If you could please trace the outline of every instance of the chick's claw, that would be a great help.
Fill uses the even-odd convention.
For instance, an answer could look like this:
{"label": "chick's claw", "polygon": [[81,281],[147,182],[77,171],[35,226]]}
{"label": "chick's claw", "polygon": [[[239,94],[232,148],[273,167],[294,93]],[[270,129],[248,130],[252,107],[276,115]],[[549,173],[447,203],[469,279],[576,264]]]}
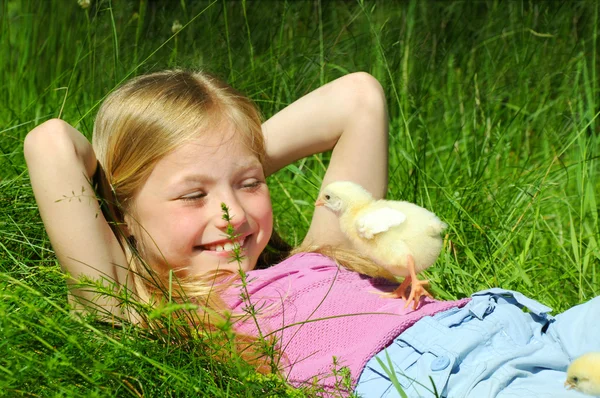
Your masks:
{"label": "chick's claw", "polygon": [[[413,302],[413,309],[414,311],[417,307],[421,297],[426,296],[432,298],[432,296],[423,286],[428,284],[428,280],[422,280],[414,279],[409,276],[404,279],[400,286],[393,291],[388,293],[382,293],[380,296],[390,298],[403,298],[406,302],[404,308],[407,308],[411,301]],[[407,290],[411,290],[409,294],[407,294]]]}
{"label": "chick's claw", "polygon": [[410,294],[408,298],[403,297],[406,301],[404,308],[408,306],[411,301],[413,301],[413,309],[414,311],[417,307],[421,297],[426,296],[432,298],[431,294],[422,286],[429,284],[427,280],[423,280],[413,279],[412,281]]}
{"label": "chick's claw", "polygon": [[393,298],[401,298],[405,300],[409,299],[408,298],[407,291],[408,290],[411,283],[411,277],[409,276],[405,278],[404,278],[403,282],[392,292],[383,294],[383,296]]}
{"label": "chick's claw", "polygon": [[381,297],[399,299],[397,298],[407,299],[406,290],[408,288],[408,284],[404,284],[406,283],[404,281],[399,287],[392,291],[391,292],[381,293],[380,294]]}

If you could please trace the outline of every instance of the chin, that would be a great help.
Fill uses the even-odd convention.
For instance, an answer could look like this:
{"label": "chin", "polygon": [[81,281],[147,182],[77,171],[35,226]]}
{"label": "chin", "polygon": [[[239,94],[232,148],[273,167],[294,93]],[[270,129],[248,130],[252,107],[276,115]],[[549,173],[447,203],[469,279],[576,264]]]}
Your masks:
{"label": "chin", "polygon": [[215,265],[214,269],[225,270],[230,271],[237,274],[241,268],[244,272],[251,271],[256,265],[257,260],[254,256],[250,257],[244,255],[239,263],[231,258],[231,256],[224,258]]}
{"label": "chin", "polygon": [[[252,256],[254,257],[244,257],[239,265],[239,267],[236,266],[235,268],[236,272],[240,267],[243,271],[247,272],[252,270],[256,267],[257,261],[257,256]],[[231,264],[233,265],[238,265],[234,263]]]}

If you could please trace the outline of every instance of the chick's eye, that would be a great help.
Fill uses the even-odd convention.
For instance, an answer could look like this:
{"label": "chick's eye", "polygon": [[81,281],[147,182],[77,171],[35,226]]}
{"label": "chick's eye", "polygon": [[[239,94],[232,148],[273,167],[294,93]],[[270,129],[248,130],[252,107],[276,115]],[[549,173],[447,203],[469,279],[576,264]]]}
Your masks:
{"label": "chick's eye", "polygon": [[572,377],[571,380],[573,383],[578,383],[579,379],[578,377]]}
{"label": "chick's eye", "polygon": [[325,195],[325,199],[328,200],[332,199],[331,198],[331,196],[329,195]]}

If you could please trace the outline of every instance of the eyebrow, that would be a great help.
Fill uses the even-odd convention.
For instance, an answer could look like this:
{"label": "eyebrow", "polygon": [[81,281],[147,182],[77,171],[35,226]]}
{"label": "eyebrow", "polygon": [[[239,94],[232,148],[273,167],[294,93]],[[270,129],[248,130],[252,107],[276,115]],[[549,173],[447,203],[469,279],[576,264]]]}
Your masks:
{"label": "eyebrow", "polygon": [[[214,180],[215,179],[205,174],[191,173],[192,174],[187,174],[177,180],[172,184],[177,185],[190,182],[205,182]],[[252,161],[244,163],[240,163],[235,171],[236,174],[246,172],[248,171],[261,170],[262,166],[260,162],[256,161]]]}

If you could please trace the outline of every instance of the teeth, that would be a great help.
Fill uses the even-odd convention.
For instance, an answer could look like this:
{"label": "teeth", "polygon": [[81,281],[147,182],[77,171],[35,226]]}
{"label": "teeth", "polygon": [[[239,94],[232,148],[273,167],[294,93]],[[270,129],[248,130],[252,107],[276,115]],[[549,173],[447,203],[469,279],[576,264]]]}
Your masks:
{"label": "teeth", "polygon": [[207,247],[208,250],[211,251],[221,252],[226,251],[231,251],[236,247],[241,247],[243,246],[245,242],[245,238],[241,239],[243,240],[238,240],[232,243],[230,242],[225,243],[221,245],[212,245]]}

